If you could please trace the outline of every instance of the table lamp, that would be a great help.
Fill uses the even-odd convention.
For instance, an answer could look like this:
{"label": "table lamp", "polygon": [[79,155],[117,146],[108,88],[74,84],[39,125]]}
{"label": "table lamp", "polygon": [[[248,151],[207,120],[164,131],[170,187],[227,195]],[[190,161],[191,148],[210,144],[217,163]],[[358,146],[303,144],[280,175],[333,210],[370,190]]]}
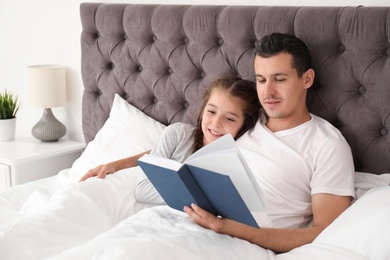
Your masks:
{"label": "table lamp", "polygon": [[53,107],[57,107],[65,105],[66,101],[66,88],[65,67],[58,65],[33,65],[27,67],[28,84],[29,94],[29,104],[33,107],[45,108],[42,117],[32,129],[32,135],[39,140],[46,142],[50,142],[57,141],[66,134],[66,128],[54,115],[51,109]]}

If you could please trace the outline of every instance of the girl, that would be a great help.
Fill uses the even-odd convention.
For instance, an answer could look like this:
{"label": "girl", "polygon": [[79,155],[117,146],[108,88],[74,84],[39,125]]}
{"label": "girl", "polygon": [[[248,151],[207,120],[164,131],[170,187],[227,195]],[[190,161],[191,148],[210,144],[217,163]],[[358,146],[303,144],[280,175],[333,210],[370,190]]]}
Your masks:
{"label": "girl", "polygon": [[[157,142],[151,152],[151,154],[172,159],[183,163],[191,154],[202,147],[224,135],[230,133],[236,140],[247,131],[253,128],[258,119],[260,104],[257,95],[255,83],[235,77],[224,77],[214,81],[209,88],[205,91],[201,105],[196,127],[183,123],[175,123],[165,128],[162,135]],[[143,153],[95,167],[82,177],[80,181],[86,180],[88,177],[96,176],[103,179],[107,175],[125,168],[137,166],[137,159],[149,151]],[[164,204],[163,200],[148,179],[145,174],[141,174],[138,180],[136,190],[136,196],[139,201],[146,203],[157,204]]]}
{"label": "girl", "polygon": [[[223,78],[215,80],[204,94],[196,126],[182,123],[176,123],[167,127],[155,145],[151,153],[158,156],[170,158],[183,163],[191,154],[211,142],[226,134],[230,133],[236,140],[248,130],[253,128],[257,121],[260,107],[255,85],[253,82],[236,78]],[[135,193],[137,200],[144,203],[157,204],[166,204],[162,198],[143,172],[138,179]]]}

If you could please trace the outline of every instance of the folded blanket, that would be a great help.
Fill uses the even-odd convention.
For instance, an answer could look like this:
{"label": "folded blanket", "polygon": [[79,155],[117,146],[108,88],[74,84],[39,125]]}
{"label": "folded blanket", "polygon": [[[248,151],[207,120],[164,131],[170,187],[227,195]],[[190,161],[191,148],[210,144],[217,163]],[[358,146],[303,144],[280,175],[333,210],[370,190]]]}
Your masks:
{"label": "folded blanket", "polygon": [[360,198],[363,195],[369,190],[373,188],[376,188],[390,185],[390,174],[388,173],[383,174],[379,175],[361,172],[355,172],[355,191],[356,199]]}

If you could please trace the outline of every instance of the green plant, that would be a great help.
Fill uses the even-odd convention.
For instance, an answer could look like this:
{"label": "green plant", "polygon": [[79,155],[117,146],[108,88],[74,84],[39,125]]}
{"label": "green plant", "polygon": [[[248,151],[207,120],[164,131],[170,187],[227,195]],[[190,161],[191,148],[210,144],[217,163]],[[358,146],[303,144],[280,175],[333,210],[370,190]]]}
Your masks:
{"label": "green plant", "polygon": [[8,119],[15,118],[16,114],[20,108],[20,104],[18,100],[18,96],[11,93],[6,90],[4,92],[0,93],[0,120],[3,119]]}

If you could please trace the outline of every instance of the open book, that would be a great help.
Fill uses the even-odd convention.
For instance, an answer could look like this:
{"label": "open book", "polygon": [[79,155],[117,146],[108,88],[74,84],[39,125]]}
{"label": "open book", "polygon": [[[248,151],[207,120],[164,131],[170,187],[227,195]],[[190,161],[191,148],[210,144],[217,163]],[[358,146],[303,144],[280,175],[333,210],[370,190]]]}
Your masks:
{"label": "open book", "polygon": [[255,227],[259,227],[251,212],[260,212],[264,210],[262,195],[260,188],[230,133],[216,140],[200,149],[188,158],[183,164],[173,160],[146,154],[137,161],[139,165],[165,201],[169,206],[182,211],[185,205],[189,206],[194,203],[211,213],[217,216],[225,217]]}

